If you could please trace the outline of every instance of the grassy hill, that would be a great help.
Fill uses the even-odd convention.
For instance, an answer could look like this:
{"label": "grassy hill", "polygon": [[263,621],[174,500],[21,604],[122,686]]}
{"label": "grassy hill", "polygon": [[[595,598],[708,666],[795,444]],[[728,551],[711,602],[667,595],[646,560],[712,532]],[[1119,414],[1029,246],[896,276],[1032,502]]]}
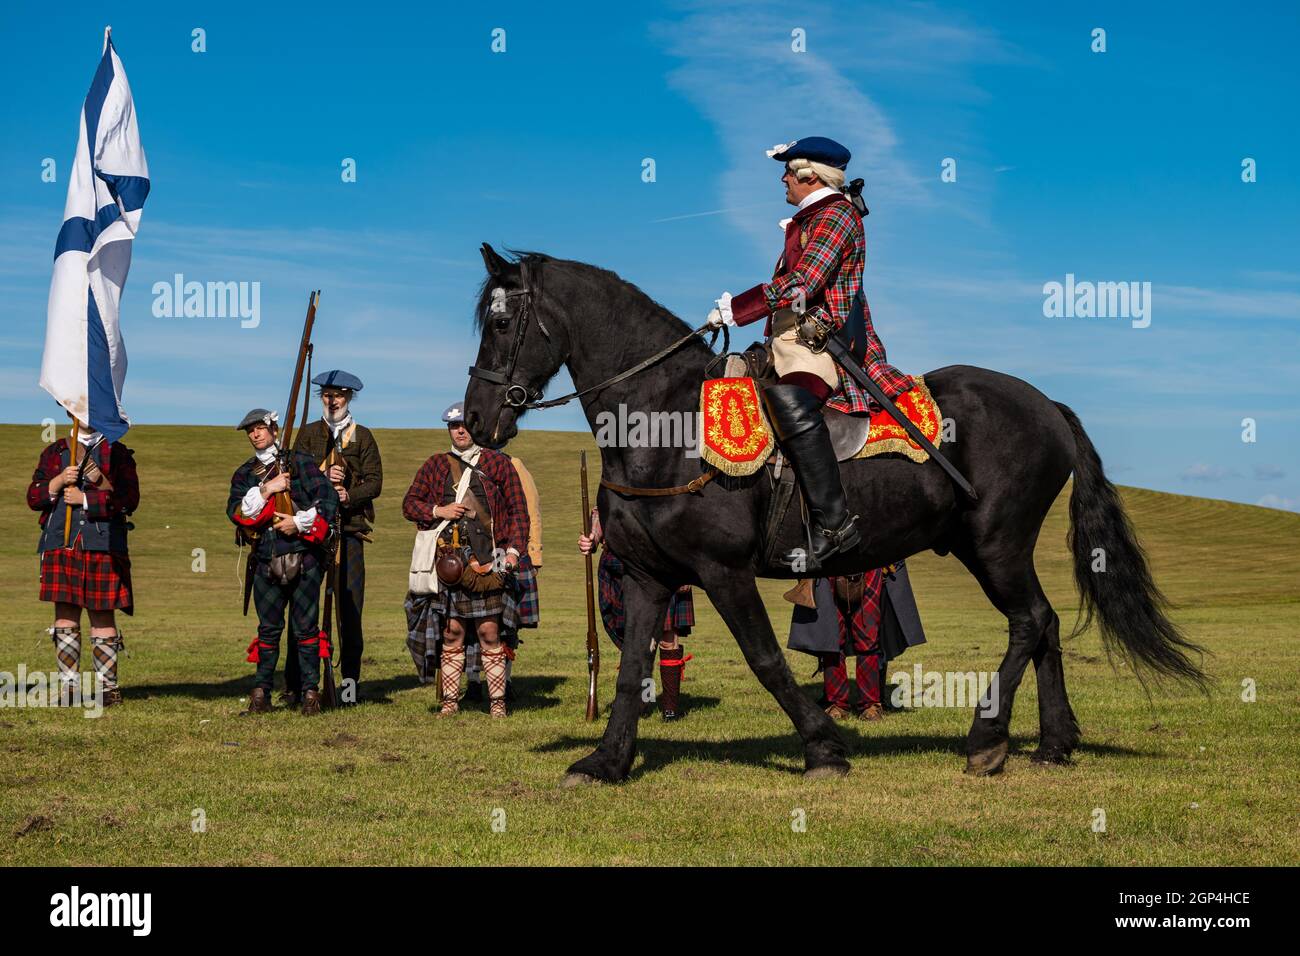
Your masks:
{"label": "grassy hill", "polygon": [[[420,461],[447,444],[442,430],[379,430],[387,480],[368,563],[364,706],[308,720],[283,710],[263,719],[239,717],[253,674],[243,655],[256,621],[241,618],[238,555],[223,511],[230,474],[248,453],[244,436],[229,428],[155,426],[132,429],[144,494],[131,544],[138,613],[123,620],[125,706],[90,721],[75,711],[0,709],[0,842],[12,864],[694,863],[749,864],[1295,864],[1300,857],[1295,811],[1300,701],[1300,515],[1133,489],[1123,495],[1180,625],[1214,654],[1205,664],[1218,683],[1209,698],[1179,689],[1147,699],[1130,673],[1109,667],[1094,631],[1066,643],[1067,682],[1085,741],[1070,768],[1043,768],[1027,761],[1038,731],[1034,681],[1026,677],[1012,722],[1013,757],[1000,778],[967,779],[961,750],[971,712],[932,708],[892,714],[880,724],[843,724],[854,772],[843,780],[805,783],[798,739],[702,596],[685,687],[689,717],[675,724],[646,720],[631,782],[565,792],[556,788],[568,763],[590,750],[604,725],[582,722],[585,687],[583,576],[576,551],[578,450],[595,446],[585,434],[526,431],[512,446],[539,481],[547,558],[541,580],[542,628],[527,634],[514,672],[522,700],[511,720],[494,722],[478,711],[447,722],[431,716],[432,689],[417,686],[404,642],[403,596],[413,528],[400,517],[400,500]],[[15,465],[0,484],[0,671],[52,670],[51,607],[37,601],[36,521],[22,497],[43,441],[37,426],[0,426],[0,456]],[[994,670],[1006,647],[1005,623],[956,560],[925,553],[909,563],[929,642],[898,662],[936,670]],[[1046,589],[1067,628],[1077,607],[1064,540],[1068,520],[1063,496],[1040,539],[1036,560]],[[763,589],[779,635],[789,622],[780,582]],[[611,700],[616,655],[606,642],[600,702]],[[790,654],[795,673],[815,695],[812,658]],[[1106,812],[1106,832],[1091,829],[1097,808]],[[1254,703],[1241,699],[1247,679],[1258,688]],[[196,548],[206,557],[206,571],[193,571]],[[201,809],[207,832],[190,826]],[[505,832],[491,826],[503,809]],[[792,830],[800,810],[807,829]]]}

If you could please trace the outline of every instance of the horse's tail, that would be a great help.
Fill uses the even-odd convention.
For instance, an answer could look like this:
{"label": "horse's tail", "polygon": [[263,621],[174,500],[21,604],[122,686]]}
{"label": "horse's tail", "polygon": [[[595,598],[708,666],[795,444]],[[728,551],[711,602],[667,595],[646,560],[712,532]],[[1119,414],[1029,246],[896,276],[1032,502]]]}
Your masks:
{"label": "horse's tail", "polygon": [[1144,553],[1114,485],[1105,477],[1099,456],[1076,414],[1064,404],[1055,403],[1071,429],[1075,443],[1069,541],[1073,555],[1075,580],[1081,596],[1080,619],[1073,634],[1086,630],[1095,614],[1107,654],[1118,654],[1133,667],[1140,680],[1148,673],[1156,678],[1175,678],[1204,688],[1209,680],[1199,666],[1188,658],[1187,653],[1205,654],[1202,648],[1186,639],[1164,613],[1168,603],[1153,580]]}

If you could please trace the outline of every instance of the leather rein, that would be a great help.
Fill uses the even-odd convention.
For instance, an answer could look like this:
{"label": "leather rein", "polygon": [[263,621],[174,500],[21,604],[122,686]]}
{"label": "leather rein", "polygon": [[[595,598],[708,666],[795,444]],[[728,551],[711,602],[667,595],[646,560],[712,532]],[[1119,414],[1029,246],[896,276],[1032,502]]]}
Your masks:
{"label": "leather rein", "polygon": [[[502,292],[501,299],[521,299],[522,303],[505,372],[470,366],[468,376],[506,387],[493,433],[499,424],[500,412],[508,406],[517,410],[541,409],[562,406],[573,400],[621,382],[649,368],[676,351],[691,340],[708,332],[714,333],[709,345],[711,350],[720,330],[706,323],[684,335],[641,362],[595,385],[549,400],[543,400],[543,391],[514,381],[514,374],[530,320],[534,318],[550,351],[551,336],[535,306],[535,295],[527,259],[520,261],[522,289]],[[711,469],[686,484],[661,488],[639,488],[621,485],[601,479],[601,485],[619,494],[630,496],[660,497],[699,492],[718,473]],[[496,323],[499,330],[510,320],[504,307],[497,309],[498,298],[494,297],[490,312],[497,314],[488,320]],[[721,330],[724,336],[724,355],[729,345],[729,331],[724,326]]]}

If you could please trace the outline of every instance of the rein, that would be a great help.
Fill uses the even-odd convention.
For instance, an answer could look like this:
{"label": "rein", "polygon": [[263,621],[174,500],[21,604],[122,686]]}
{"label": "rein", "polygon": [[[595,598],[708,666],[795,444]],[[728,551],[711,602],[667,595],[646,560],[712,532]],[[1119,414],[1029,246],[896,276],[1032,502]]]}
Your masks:
{"label": "rein", "polygon": [[[550,351],[551,336],[535,306],[535,296],[528,260],[520,261],[522,289],[502,293],[504,299],[519,298],[523,299],[505,372],[470,366],[468,376],[506,387],[498,413],[498,426],[501,408],[510,407],[520,410],[541,409],[562,406],[575,399],[619,383],[655,365],[693,339],[708,332],[713,332],[708,348],[713,349],[721,330],[724,337],[723,353],[729,348],[729,330],[724,326],[719,329],[706,323],[682,336],[641,362],[595,385],[549,400],[543,400],[541,390],[514,381],[514,373],[530,320],[535,318]],[[620,494],[632,496],[666,496],[697,492],[717,475],[712,469],[684,485],[665,488],[637,488],[615,484],[602,478],[601,485]]]}

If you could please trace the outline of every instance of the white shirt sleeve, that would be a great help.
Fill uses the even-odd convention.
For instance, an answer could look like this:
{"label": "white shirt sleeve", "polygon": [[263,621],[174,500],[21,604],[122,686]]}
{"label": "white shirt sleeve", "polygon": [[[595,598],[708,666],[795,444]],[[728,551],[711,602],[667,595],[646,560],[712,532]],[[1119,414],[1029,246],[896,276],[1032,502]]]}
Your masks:
{"label": "white shirt sleeve", "polygon": [[297,528],[300,533],[305,533],[310,530],[317,516],[317,511],[314,506],[306,511],[298,511],[294,516],[294,521]]}
{"label": "white shirt sleeve", "polygon": [[261,493],[259,485],[256,484],[249,488],[244,497],[241,506],[244,517],[253,518],[259,515],[265,507],[266,500]]}

